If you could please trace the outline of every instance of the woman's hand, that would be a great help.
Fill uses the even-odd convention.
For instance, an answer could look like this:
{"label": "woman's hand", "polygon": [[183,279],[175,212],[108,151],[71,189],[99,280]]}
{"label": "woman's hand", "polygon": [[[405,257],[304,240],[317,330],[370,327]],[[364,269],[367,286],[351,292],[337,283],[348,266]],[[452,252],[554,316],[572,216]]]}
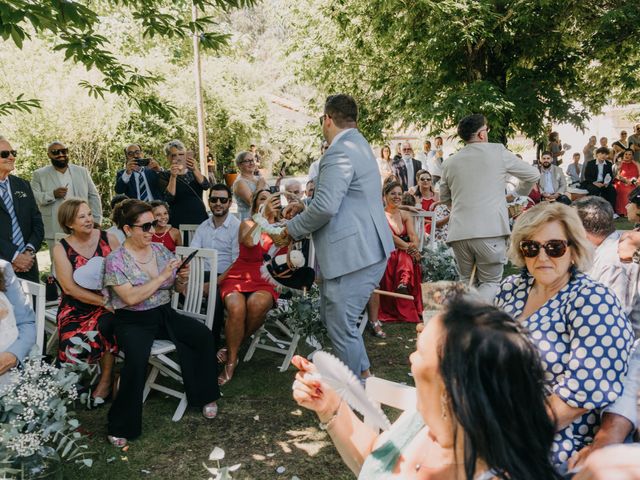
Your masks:
{"label": "woman's hand", "polygon": [[163,283],[167,280],[172,279],[174,276],[174,272],[179,266],[181,262],[180,260],[176,259],[170,261],[160,273],[160,277],[163,279]]}
{"label": "woman's hand", "polygon": [[188,264],[186,265],[176,272],[176,280],[180,281],[182,283],[186,283],[188,280],[190,271],[190,267]]}
{"label": "woman's hand", "polygon": [[171,167],[170,168],[170,173],[172,177],[175,177],[181,174],[182,170],[182,165],[178,163],[172,163]]}
{"label": "woman's hand", "polygon": [[317,371],[314,365],[303,357],[297,355],[292,358],[292,363],[299,371],[294,382],[292,387],[294,400],[301,406],[310,410],[315,411],[322,422],[326,422],[330,420],[336,412],[340,404],[340,398],[335,391],[322,382],[317,374]]}
{"label": "woman's hand", "polygon": [[276,193],[277,194],[271,194],[267,200],[264,205],[264,217],[268,219],[271,218],[278,218],[280,214],[281,209],[280,194]]}

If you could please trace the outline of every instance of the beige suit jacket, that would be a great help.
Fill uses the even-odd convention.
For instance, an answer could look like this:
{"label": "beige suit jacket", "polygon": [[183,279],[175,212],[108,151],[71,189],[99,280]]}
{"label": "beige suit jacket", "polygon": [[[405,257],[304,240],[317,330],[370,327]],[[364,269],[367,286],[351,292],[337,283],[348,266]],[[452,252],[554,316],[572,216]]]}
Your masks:
{"label": "beige suit jacket", "polygon": [[506,179],[512,176],[520,180],[517,192],[521,195],[527,195],[540,176],[538,169],[522,161],[501,144],[491,143],[471,143],[444,161],[440,183],[440,200],[451,204],[451,210],[447,242],[477,238],[497,237],[510,235],[506,197]]}
{"label": "beige suit jacket", "polygon": [[[62,186],[53,166],[49,165],[36,170],[33,174],[31,184],[36,201],[41,212],[45,230],[45,238],[51,240],[55,238],[55,234],[64,232],[57,221],[58,209],[65,199],[56,199],[53,194],[54,190]],[[73,182],[74,198],[79,198],[87,201],[96,222],[101,225],[102,219],[102,208],[99,194],[86,168],[77,165],[69,164],[68,168]]]}
{"label": "beige suit jacket", "polygon": [[[561,168],[552,164],[550,167],[551,173],[551,180],[554,191],[550,193],[555,193],[566,194],[567,187],[566,178],[564,173]],[[541,192],[544,190],[544,169],[541,168],[541,176],[539,182]]]}

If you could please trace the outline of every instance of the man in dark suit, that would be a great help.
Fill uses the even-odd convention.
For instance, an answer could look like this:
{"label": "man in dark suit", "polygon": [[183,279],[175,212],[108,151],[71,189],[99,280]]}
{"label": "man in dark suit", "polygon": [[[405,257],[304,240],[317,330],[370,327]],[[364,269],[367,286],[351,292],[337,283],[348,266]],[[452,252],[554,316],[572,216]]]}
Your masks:
{"label": "man in dark suit", "polygon": [[416,185],[416,181],[415,177],[418,171],[422,169],[422,163],[414,158],[413,157],[413,150],[411,144],[407,141],[402,143],[401,152],[401,156],[395,156],[392,165],[393,172],[400,181],[403,192]]}
{"label": "man in dark suit", "polygon": [[140,145],[136,144],[130,144],[124,150],[126,161],[125,169],[118,171],[116,177],[115,191],[119,194],[124,194],[131,198],[134,198],[145,201],[160,200],[164,198],[158,185],[158,171],[161,170],[158,162],[152,159],[144,159],[142,150]]}
{"label": "man in dark suit", "polygon": [[44,236],[44,225],[29,182],[10,174],[14,170],[17,152],[13,149],[7,140],[0,136],[0,258],[11,263],[18,277],[39,283],[39,274],[36,256],[36,252],[40,249]]}
{"label": "man in dark suit", "polygon": [[614,176],[611,162],[607,160],[610,150],[606,147],[599,147],[595,153],[596,159],[588,162],[585,167],[584,174],[584,180],[581,185],[582,188],[587,190],[590,195],[600,196],[609,202],[615,210],[616,192],[612,183]]}

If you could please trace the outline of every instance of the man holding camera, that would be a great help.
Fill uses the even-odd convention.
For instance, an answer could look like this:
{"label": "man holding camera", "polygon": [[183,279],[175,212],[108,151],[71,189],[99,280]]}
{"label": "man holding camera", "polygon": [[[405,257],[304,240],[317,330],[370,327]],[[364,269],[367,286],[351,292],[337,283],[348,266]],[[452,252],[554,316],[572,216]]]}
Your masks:
{"label": "man holding camera", "polygon": [[159,163],[150,158],[144,158],[141,146],[137,144],[130,144],[124,150],[126,160],[125,169],[117,172],[115,190],[119,194],[124,194],[131,198],[135,198],[144,201],[150,201],[163,198],[158,185],[158,172],[160,169]]}

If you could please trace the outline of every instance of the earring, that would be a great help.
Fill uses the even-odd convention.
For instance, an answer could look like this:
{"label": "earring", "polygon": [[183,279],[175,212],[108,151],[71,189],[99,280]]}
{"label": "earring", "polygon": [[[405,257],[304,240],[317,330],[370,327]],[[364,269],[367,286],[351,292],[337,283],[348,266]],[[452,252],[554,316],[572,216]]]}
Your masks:
{"label": "earring", "polygon": [[441,418],[446,421],[448,417],[447,413],[448,407],[448,399],[446,393],[443,392],[440,398],[441,408]]}

